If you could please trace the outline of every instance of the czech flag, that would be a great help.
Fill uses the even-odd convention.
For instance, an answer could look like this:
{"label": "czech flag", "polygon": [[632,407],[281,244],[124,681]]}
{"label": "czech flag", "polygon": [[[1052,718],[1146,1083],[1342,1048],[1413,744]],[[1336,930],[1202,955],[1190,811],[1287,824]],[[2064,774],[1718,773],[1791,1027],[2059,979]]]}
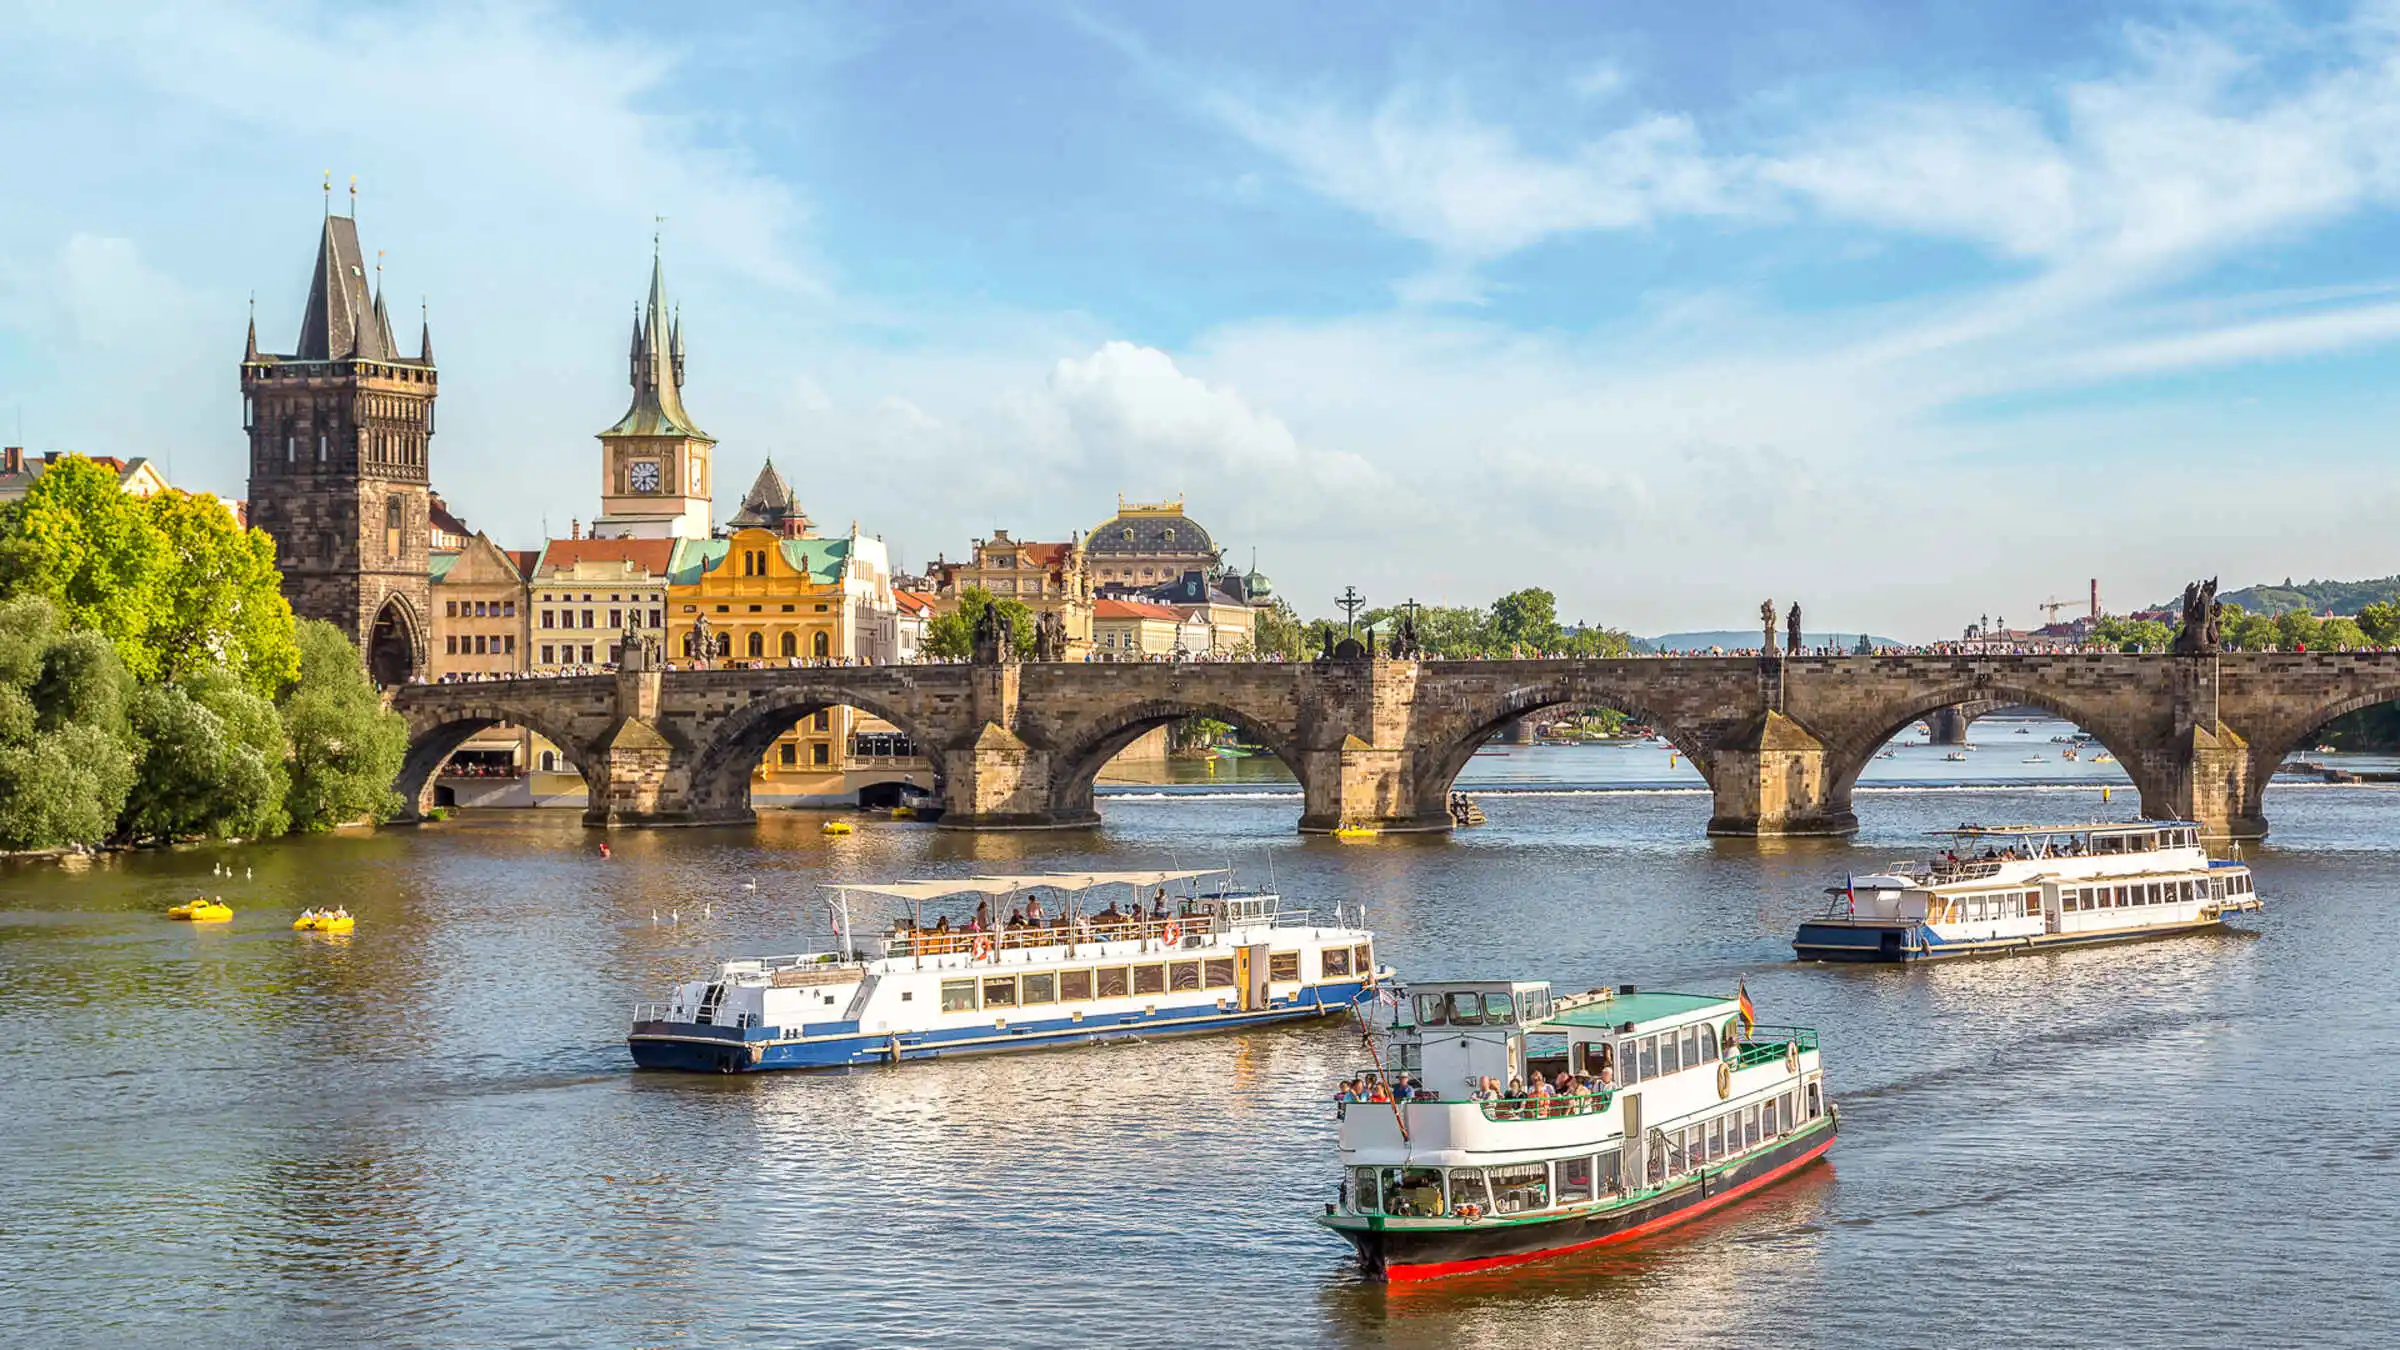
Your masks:
{"label": "czech flag", "polygon": [[1855,879],[1854,874],[1846,874],[1845,893],[1848,912],[1851,917],[1855,917],[1856,909]]}
{"label": "czech flag", "polygon": [[1742,1023],[1743,1036],[1747,1037],[1756,1027],[1755,1007],[1746,990],[1746,981],[1738,981],[1737,986],[1738,1013]]}

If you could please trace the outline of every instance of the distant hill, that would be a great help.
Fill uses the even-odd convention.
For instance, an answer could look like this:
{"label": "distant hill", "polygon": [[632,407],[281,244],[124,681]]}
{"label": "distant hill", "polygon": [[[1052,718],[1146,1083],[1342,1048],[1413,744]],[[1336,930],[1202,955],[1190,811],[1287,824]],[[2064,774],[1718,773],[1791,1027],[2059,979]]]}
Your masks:
{"label": "distant hill", "polygon": [[[2400,599],[2400,575],[2380,579],[2354,582],[2319,580],[2297,583],[2288,578],[2280,584],[2258,584],[2218,595],[2222,603],[2239,606],[2247,612],[2272,616],[2300,608],[2316,613],[2330,612],[2355,616],[2364,605]],[[2171,611],[2180,611],[2181,598],[2177,595],[2158,607]]]}
{"label": "distant hill", "polygon": [[[1703,652],[1713,647],[1732,649],[1753,649],[1759,645],[1760,629],[1744,630],[1717,630],[1676,633],[1634,640],[1634,650],[1645,652]],[[1804,646],[1837,646],[1847,651],[1858,641],[1859,635],[1855,630],[1845,633],[1815,632],[1803,629]],[[1869,645],[1900,646],[1897,640],[1879,636],[1869,636]],[[1783,630],[1779,627],[1777,639],[1779,645],[1783,640]]]}

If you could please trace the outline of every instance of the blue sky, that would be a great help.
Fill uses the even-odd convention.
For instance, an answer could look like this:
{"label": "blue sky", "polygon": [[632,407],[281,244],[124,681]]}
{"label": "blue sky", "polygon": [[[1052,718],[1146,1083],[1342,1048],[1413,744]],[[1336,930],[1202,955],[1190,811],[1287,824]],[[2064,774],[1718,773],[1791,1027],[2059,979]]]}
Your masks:
{"label": "blue sky", "polygon": [[913,565],[993,529],[1053,538],[1104,520],[1117,497],[1173,496],[1312,613],[1346,583],[1379,600],[1479,601],[1526,583],[1551,586],[1566,614],[1643,630],[1740,626],[1766,595],[1803,602],[1815,626],[1937,637],[1982,612],[2027,621],[2048,595],[2150,602],[2202,573],[2251,580],[2400,572],[2390,524],[2400,506],[2400,4],[1379,5],[939,3],[799,7],[0,4],[0,134],[10,182],[0,221],[0,433],[40,449],[157,456],[185,486],[243,491],[236,366],[249,297],[271,348],[296,335],[325,171],[359,177],[361,227],[406,330],[427,303],[444,384],[434,477],[458,511],[510,547],[597,512],[597,431],[623,409],[623,343],[658,226],[692,356],[685,402],[717,437],[720,515],[771,453],[823,528],[879,531]]}

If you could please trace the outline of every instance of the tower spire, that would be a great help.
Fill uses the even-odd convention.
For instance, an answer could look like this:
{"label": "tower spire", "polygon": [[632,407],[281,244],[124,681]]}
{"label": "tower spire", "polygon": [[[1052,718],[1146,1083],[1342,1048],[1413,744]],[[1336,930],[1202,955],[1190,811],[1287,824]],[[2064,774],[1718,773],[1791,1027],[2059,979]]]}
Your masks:
{"label": "tower spire", "polygon": [[425,298],[421,296],[421,322],[420,363],[429,366],[433,364],[433,356],[430,339],[429,306]]}
{"label": "tower spire", "polygon": [[248,326],[244,363],[256,362],[259,354],[257,345],[255,309],[255,292],[250,295]]}

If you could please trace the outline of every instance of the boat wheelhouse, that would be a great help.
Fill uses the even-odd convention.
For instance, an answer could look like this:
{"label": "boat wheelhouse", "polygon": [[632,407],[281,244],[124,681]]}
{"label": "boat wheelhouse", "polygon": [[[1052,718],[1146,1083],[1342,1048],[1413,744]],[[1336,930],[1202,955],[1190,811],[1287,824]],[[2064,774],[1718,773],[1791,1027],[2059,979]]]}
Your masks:
{"label": "boat wheelhouse", "polygon": [[[1276,894],[1234,886],[1228,872],[1175,870],[926,880],[838,886],[832,906],[839,950],[725,961],[706,979],[683,983],[663,1002],[636,1005],[628,1045],[640,1067],[720,1072],[821,1068],[1012,1051],[1205,1032],[1344,1012],[1390,974],[1375,966],[1372,933],[1335,915],[1330,925],[1283,907]],[[849,916],[854,896],[896,900],[902,911],[859,952]],[[975,907],[954,926],[944,905]],[[1198,879],[1223,876],[1225,884],[1203,891]],[[1093,901],[1114,889],[1104,910]]]}
{"label": "boat wheelhouse", "polygon": [[[1825,1154],[1836,1127],[1813,1029],[1754,1025],[1737,997],[1614,989],[1554,998],[1540,982],[1445,982],[1381,991],[1369,1045],[1376,1047],[1375,1100],[1345,1101],[1338,1106],[1343,1185],[1318,1221],[1351,1242],[1369,1279],[1409,1281],[1537,1259],[1565,1251],[1643,1237],[1761,1190]],[[1387,1102],[1387,1084],[1413,1078],[1421,1087]],[[1528,1087],[1538,1078],[1565,1088],[1540,1095]]]}
{"label": "boat wheelhouse", "polygon": [[1804,960],[1904,962],[1966,956],[2019,954],[2044,948],[2128,940],[2219,928],[2229,914],[2261,908],[2249,868],[2237,862],[2209,859],[2193,822],[2145,822],[2059,826],[1963,826],[1935,834],[1950,841],[1945,851],[1926,861],[1903,863],[1830,889],[1827,911],[1800,924],[1792,946]]}

